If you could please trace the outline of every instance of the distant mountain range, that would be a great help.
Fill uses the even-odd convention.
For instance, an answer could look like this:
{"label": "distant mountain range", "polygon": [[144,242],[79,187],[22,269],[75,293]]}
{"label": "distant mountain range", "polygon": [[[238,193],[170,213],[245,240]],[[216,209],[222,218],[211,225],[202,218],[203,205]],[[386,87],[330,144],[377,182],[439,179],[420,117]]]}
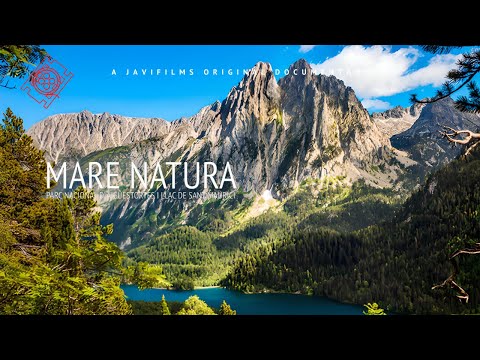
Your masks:
{"label": "distant mountain range", "polygon": [[398,134],[408,129],[413,125],[420,115],[425,104],[417,103],[405,108],[398,106],[383,112],[372,113],[372,117],[379,130],[390,138],[394,135]]}

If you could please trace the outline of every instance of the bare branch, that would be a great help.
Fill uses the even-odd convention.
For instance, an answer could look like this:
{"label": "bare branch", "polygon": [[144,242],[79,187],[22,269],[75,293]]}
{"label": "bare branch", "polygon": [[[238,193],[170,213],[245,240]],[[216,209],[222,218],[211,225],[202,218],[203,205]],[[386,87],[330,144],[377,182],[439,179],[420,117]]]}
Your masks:
{"label": "bare branch", "polygon": [[[439,132],[449,141],[454,144],[459,144],[466,145],[472,142],[471,140],[480,139],[480,133],[476,133],[469,130],[457,130],[452,128],[448,126],[443,126],[444,130]],[[478,140],[468,148],[464,155],[466,156],[470,154],[472,150],[476,147],[479,141]],[[462,139],[457,137],[461,135],[468,135]]]}
{"label": "bare branch", "polygon": [[478,141],[476,142],[468,148],[464,155],[464,156],[468,156],[471,152],[480,142],[480,141]]}
{"label": "bare branch", "polygon": [[469,300],[469,295],[460,285],[456,283],[456,277],[459,271],[459,266],[456,257],[461,254],[466,254],[471,255],[480,254],[480,242],[475,244],[474,248],[467,248],[457,251],[451,255],[449,259],[452,265],[453,269],[452,274],[443,282],[439,284],[432,287],[432,290],[448,287],[454,290],[458,293],[457,297],[461,301],[465,301],[467,304]]}
{"label": "bare branch", "polygon": [[439,284],[432,287],[432,290],[443,288],[450,288],[454,290],[458,293],[457,298],[461,301],[468,303],[469,299],[469,295],[461,286],[457,284],[455,280],[459,270],[459,267],[455,257],[450,257],[450,261],[452,265],[453,269],[452,273],[446,280]]}
{"label": "bare branch", "polygon": [[460,301],[465,301],[465,303],[468,303],[469,299],[469,294],[461,287],[454,281],[454,276],[452,275],[445,280],[445,281],[440,284],[436,285],[432,287],[432,290],[435,290],[441,288],[449,287],[453,289],[459,293],[459,295],[457,295],[457,299],[458,297]]}
{"label": "bare branch", "polygon": [[477,243],[474,248],[466,249],[459,250],[455,252],[455,253],[451,255],[450,259],[452,259],[461,254],[471,254],[469,255],[476,254],[480,254],[480,243]]}

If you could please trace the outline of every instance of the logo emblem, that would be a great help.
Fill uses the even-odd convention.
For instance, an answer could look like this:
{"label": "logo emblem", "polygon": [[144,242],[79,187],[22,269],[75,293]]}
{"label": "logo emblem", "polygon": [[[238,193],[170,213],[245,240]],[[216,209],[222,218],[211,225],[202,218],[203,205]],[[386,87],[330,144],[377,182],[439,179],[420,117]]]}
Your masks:
{"label": "logo emblem", "polygon": [[36,70],[32,72],[27,80],[22,86],[21,89],[27,92],[30,97],[34,99],[37,103],[42,104],[46,110],[60,94],[63,89],[73,76],[73,73],[69,72],[61,63],[51,58],[45,58]]}

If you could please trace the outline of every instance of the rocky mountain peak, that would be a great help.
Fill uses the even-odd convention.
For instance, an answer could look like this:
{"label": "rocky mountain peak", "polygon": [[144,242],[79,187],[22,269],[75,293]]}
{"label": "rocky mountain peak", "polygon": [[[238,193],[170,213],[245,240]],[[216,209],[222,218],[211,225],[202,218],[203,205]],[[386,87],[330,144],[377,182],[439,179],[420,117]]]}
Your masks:
{"label": "rocky mountain peak", "polygon": [[422,136],[441,138],[439,131],[443,125],[446,125],[455,128],[471,128],[480,125],[480,121],[479,117],[473,114],[461,112],[455,108],[454,100],[448,96],[447,98],[425,105],[418,119],[412,127],[399,135],[403,137]]}
{"label": "rocky mountain peak", "polygon": [[300,59],[295,62],[289,67],[289,74],[280,80],[285,84],[290,82],[295,84],[299,88],[307,86],[307,84],[311,83],[316,77],[309,63],[304,59]]}
{"label": "rocky mountain peak", "polygon": [[311,66],[310,65],[304,58],[300,58],[292,64],[290,65],[290,69],[294,69],[295,68],[299,69],[303,69],[303,68],[311,70]]}
{"label": "rocky mountain peak", "polygon": [[[376,186],[391,186],[398,175],[399,167],[390,161],[394,155],[388,139],[382,135],[351,89],[334,76],[314,75],[308,63],[302,59],[292,64],[290,73],[277,82],[270,64],[258,62],[229,93],[222,103],[217,101],[201,109],[194,116],[179,119],[170,123],[158,118],[145,119],[106,114],[96,115],[86,111],[80,113],[55,115],[32,127],[28,132],[41,149],[46,150],[47,158],[57,161],[67,156],[82,161],[90,161],[91,156],[85,156],[95,152],[93,158],[103,163],[107,161],[134,162],[139,169],[142,163],[153,164],[166,161],[213,162],[222,170],[228,163],[238,188],[255,196],[266,192],[278,200],[286,197],[305,180],[339,176],[349,183],[361,178]],[[110,220],[120,224],[127,218],[137,220],[145,214],[173,214],[188,213],[195,204],[187,202],[151,202],[147,200],[129,200],[108,203],[108,198],[102,207],[112,206]],[[122,180],[128,179],[128,170],[123,169]]]}
{"label": "rocky mountain peak", "polygon": [[278,86],[270,63],[258,62],[250,71],[244,78],[240,84],[240,88],[243,85],[245,89],[248,89],[250,96],[260,98],[264,96],[266,98],[265,100],[269,101],[274,102],[278,100],[280,96]]}
{"label": "rocky mountain peak", "polygon": [[280,89],[275,78],[271,65],[268,63],[258,62],[243,78],[239,84],[231,90],[227,97],[223,102],[221,111],[223,120],[228,127],[234,127],[240,125],[248,125],[247,123],[252,120],[258,121],[261,124],[266,124],[277,117],[273,115],[280,106]]}
{"label": "rocky mountain peak", "polygon": [[111,117],[111,115],[107,112],[103,112],[100,116],[100,120],[105,120]]}

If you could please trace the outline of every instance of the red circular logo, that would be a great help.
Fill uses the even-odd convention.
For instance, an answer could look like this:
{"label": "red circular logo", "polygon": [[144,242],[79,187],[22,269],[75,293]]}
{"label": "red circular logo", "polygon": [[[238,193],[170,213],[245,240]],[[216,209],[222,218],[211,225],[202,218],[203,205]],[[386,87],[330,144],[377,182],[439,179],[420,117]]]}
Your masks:
{"label": "red circular logo", "polygon": [[45,65],[38,69],[32,74],[31,79],[31,83],[37,91],[41,94],[48,96],[54,95],[60,87],[61,83],[61,78],[57,71],[49,66]]}

